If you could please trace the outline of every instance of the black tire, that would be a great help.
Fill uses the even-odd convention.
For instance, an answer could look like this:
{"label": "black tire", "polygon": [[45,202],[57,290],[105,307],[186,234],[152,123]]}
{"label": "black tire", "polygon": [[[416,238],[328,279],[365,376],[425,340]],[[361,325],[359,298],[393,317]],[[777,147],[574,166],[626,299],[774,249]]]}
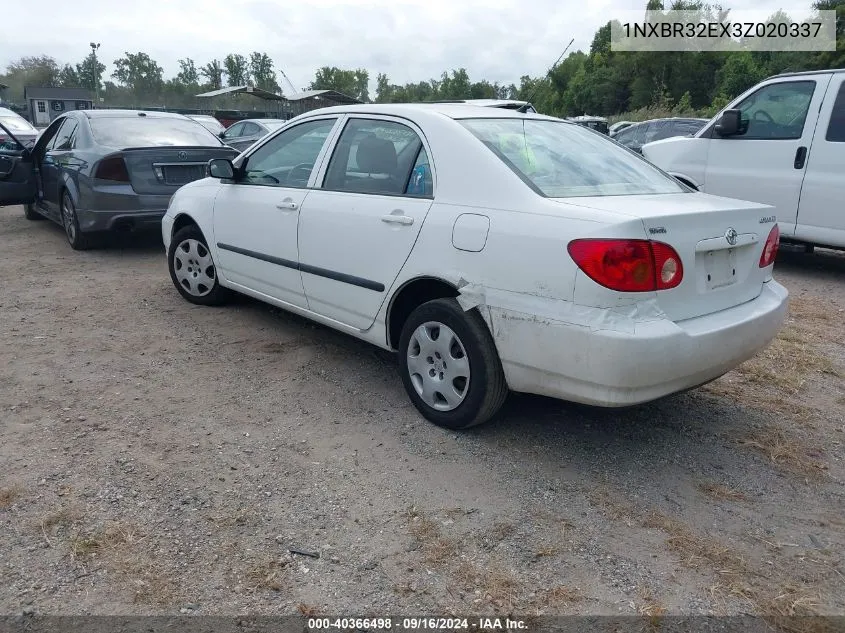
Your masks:
{"label": "black tire", "polygon": [[[504,374],[493,339],[479,312],[475,309],[465,312],[454,298],[434,300],[423,304],[414,310],[403,325],[399,343],[399,364],[402,381],[411,400],[419,412],[428,420],[438,426],[454,430],[466,429],[487,422],[499,412],[508,394],[508,389]],[[447,326],[454,332],[464,349],[469,365],[469,379],[463,399],[455,408],[447,411],[437,409],[426,402],[417,391],[409,366],[408,355],[416,329],[429,321]]]}
{"label": "black tire", "polygon": [[34,203],[24,205],[24,214],[26,219],[32,221],[41,221],[45,219],[45,217],[36,211]]}
{"label": "black tire", "polygon": [[[173,284],[185,300],[198,305],[215,306],[222,305],[231,299],[232,292],[220,285],[216,272],[216,267],[205,239],[200,229],[195,225],[189,225],[179,230],[172,238],[168,251],[168,267]],[[199,282],[187,281],[179,278],[179,272],[194,266],[195,259],[190,254],[189,250],[185,250],[186,244],[190,245],[190,241],[197,245],[199,255],[204,258],[206,253],[211,265],[204,268],[199,267],[190,273]],[[195,282],[201,285],[202,279],[199,275],[204,275],[206,279],[213,279],[211,286],[195,286]],[[192,293],[192,290],[204,293],[200,294]]]}
{"label": "black tire", "polygon": [[92,249],[96,244],[96,236],[89,233],[85,233],[81,231],[76,213],[75,205],[68,191],[66,189],[62,194],[62,203],[61,210],[62,222],[68,242],[73,249],[79,251]]}

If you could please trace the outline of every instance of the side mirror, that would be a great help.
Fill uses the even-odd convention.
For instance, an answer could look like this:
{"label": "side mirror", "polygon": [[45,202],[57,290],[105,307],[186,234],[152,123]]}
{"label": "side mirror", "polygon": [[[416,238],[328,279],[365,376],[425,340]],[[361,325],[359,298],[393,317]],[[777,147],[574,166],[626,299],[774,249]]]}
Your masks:
{"label": "side mirror", "polygon": [[234,167],[232,163],[229,159],[220,158],[210,159],[208,166],[208,173],[210,177],[221,179],[233,179],[235,175]]}
{"label": "side mirror", "polygon": [[219,131],[218,137],[222,139],[223,138],[225,137],[226,131],[225,129],[220,132]]}
{"label": "side mirror", "polygon": [[741,111],[737,109],[731,109],[724,112],[715,126],[716,133],[723,137],[735,135],[740,132],[741,122]]}

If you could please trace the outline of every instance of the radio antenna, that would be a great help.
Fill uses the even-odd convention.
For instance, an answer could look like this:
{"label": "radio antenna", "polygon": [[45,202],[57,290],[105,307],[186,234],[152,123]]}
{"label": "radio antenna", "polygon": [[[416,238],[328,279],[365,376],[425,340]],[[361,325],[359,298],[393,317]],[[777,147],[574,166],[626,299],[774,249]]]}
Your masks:
{"label": "radio antenna", "polygon": [[519,111],[525,113],[528,107],[528,106],[532,101],[539,89],[539,82],[549,76],[549,75],[560,62],[566,53],[574,42],[574,37],[572,39],[553,65],[548,69],[544,77],[539,79],[532,92],[529,99],[526,100],[527,104],[521,107]]}

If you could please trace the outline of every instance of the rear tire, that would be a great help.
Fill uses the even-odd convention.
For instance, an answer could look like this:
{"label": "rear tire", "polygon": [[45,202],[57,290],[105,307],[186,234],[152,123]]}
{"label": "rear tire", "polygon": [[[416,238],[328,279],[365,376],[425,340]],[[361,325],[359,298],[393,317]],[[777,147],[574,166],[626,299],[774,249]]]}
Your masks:
{"label": "rear tire", "polygon": [[220,285],[216,272],[216,267],[205,239],[200,229],[194,224],[181,228],[173,237],[168,250],[168,266],[172,282],[184,299],[196,305],[216,306],[224,304],[231,298],[232,292]]}
{"label": "rear tire", "polygon": [[24,214],[26,219],[32,221],[41,221],[45,219],[44,216],[37,212],[36,208],[34,203],[24,205]]}
{"label": "rear tire", "polygon": [[466,429],[487,422],[499,412],[508,394],[508,387],[493,339],[478,310],[464,311],[454,298],[430,300],[413,311],[404,324],[399,343],[399,358],[402,381],[411,400],[419,412],[435,425],[454,430]]}
{"label": "rear tire", "polygon": [[62,221],[68,243],[75,250],[88,250],[94,247],[96,242],[95,236],[91,234],[82,232],[80,228],[74,203],[70,196],[69,192],[65,190],[62,195],[62,203],[61,207]]}

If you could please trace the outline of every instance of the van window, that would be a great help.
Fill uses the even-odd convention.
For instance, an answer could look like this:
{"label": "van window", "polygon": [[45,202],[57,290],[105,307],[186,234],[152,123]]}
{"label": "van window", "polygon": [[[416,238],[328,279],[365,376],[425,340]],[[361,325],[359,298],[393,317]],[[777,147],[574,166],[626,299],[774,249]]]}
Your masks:
{"label": "van window", "polygon": [[732,138],[741,139],[761,139],[774,140],[797,139],[802,136],[806,118],[816,85],[815,81],[782,82],[766,85],[747,97],[735,107],[741,111],[740,133]]}
{"label": "van window", "polygon": [[834,103],[829,124],[826,135],[826,140],[833,142],[845,142],[845,80],[841,85]]}

